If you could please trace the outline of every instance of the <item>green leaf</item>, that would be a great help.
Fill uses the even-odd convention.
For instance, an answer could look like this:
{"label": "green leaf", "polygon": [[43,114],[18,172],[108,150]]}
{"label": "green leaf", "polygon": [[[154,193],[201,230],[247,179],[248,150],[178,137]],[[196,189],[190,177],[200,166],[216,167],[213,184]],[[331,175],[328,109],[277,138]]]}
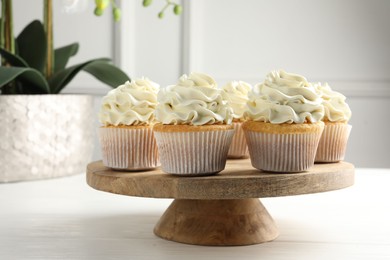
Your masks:
{"label": "green leaf", "polygon": [[47,82],[43,75],[38,71],[34,69],[30,68],[14,67],[0,67],[0,88],[15,80],[21,81],[23,87],[18,92],[22,94],[44,94],[51,93]]}
{"label": "green leaf", "polygon": [[85,62],[80,64],[74,65],[65,69],[59,71],[54,74],[53,75],[48,81],[51,91],[51,93],[56,94],[60,92],[77,74],[77,73],[90,63],[98,61],[104,61],[108,62],[109,60],[110,59],[103,58],[101,59],[96,59]]}
{"label": "green leaf", "polygon": [[102,82],[114,88],[122,84],[130,79],[125,72],[113,65],[109,63],[102,61],[98,61],[90,63],[83,68],[83,70],[89,73],[95,77]]}
{"label": "green leaf", "polygon": [[77,54],[79,48],[79,44],[78,43],[74,43],[69,45],[55,49],[54,58],[55,56],[55,62],[54,73],[59,71],[65,68],[70,58],[71,57]]}
{"label": "green leaf", "polygon": [[27,63],[22,58],[17,55],[13,54],[10,52],[2,48],[0,48],[0,53],[3,59],[5,59],[11,66],[20,67],[29,67]]}
{"label": "green leaf", "polygon": [[35,20],[25,27],[19,35],[16,40],[18,45],[18,50],[19,56],[23,58],[31,68],[33,68],[43,73],[45,65],[47,54],[47,43],[44,28],[41,22],[37,20]]}

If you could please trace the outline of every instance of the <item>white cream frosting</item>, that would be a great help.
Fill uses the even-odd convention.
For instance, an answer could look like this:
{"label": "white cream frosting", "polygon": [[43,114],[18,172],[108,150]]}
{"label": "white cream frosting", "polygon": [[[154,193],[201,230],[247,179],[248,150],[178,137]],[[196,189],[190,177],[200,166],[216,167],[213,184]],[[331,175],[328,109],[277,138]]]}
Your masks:
{"label": "white cream frosting", "polygon": [[226,94],[227,100],[229,105],[233,110],[233,118],[239,120],[243,119],[244,113],[246,110],[246,104],[248,100],[248,92],[252,89],[251,85],[243,81],[232,81],[222,87],[222,89]]}
{"label": "white cream frosting", "polygon": [[189,76],[185,74],[181,76],[178,83],[177,84],[178,86],[193,87],[200,87],[217,88],[217,84],[215,80],[210,76],[206,74],[192,72]]}
{"label": "white cream frosting", "polygon": [[154,111],[157,105],[157,93],[159,86],[157,83],[153,82],[146,78],[139,78],[123,84],[112,90],[102,99],[102,103],[99,115],[99,119],[102,124],[106,126],[111,125],[115,126],[124,125],[149,125],[154,123]]}
{"label": "white cream frosting", "polygon": [[249,94],[249,100],[247,103],[248,110],[246,114],[251,120],[269,122],[274,124],[291,123],[302,123],[309,122],[314,123],[320,121],[324,115],[324,109],[320,95],[316,91],[315,87],[306,80],[306,78],[300,75],[288,73],[282,70],[278,71],[273,71],[266,76],[266,78],[262,84],[257,84]]}
{"label": "white cream frosting", "polygon": [[318,83],[314,85],[319,93],[321,94],[323,99],[322,103],[325,110],[325,114],[323,120],[326,121],[337,122],[344,121],[348,122],[351,117],[351,111],[349,105],[345,102],[346,98],[344,95],[336,91],[333,91],[330,86],[326,83],[324,84]]}
{"label": "white cream frosting", "polygon": [[181,124],[196,125],[221,124],[231,124],[232,120],[232,110],[228,105],[224,92],[220,89],[218,89],[215,80],[211,77],[205,74],[199,73],[192,73],[188,76],[184,74],[176,85],[171,85],[161,89],[158,94],[157,98],[159,103],[155,112],[156,120],[164,124]]}

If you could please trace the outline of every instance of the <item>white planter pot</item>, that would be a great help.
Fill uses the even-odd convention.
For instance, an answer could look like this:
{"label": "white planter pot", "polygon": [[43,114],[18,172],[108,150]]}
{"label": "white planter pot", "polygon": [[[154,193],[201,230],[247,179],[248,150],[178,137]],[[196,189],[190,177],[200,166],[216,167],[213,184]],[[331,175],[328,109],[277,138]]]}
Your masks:
{"label": "white planter pot", "polygon": [[0,95],[0,182],[9,182],[51,178],[83,173],[87,164],[92,158],[94,139],[94,128],[93,97],[86,95],[64,95]]}

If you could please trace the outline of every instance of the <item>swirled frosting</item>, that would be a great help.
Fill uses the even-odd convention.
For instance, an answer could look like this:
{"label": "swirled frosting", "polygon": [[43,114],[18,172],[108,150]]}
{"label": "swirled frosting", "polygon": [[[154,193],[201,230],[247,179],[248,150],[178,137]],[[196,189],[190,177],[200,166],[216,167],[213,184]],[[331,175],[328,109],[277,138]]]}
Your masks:
{"label": "swirled frosting", "polygon": [[194,72],[189,75],[184,74],[180,77],[178,82],[177,84],[178,86],[189,87],[205,87],[210,88],[212,89],[217,88],[217,84],[215,80],[210,76],[206,74],[200,73],[194,73]]}
{"label": "swirled frosting", "polygon": [[325,114],[323,120],[326,121],[337,122],[344,121],[348,122],[351,117],[351,111],[349,105],[345,102],[346,98],[344,95],[336,91],[333,91],[330,86],[326,83],[324,84],[318,83],[314,85],[317,90],[322,96],[323,101],[322,102],[325,110]]}
{"label": "swirled frosting", "polygon": [[157,93],[159,86],[157,83],[151,81],[146,78],[140,78],[125,83],[110,91],[107,95],[103,97],[99,117],[101,123],[106,126],[110,125],[114,126],[125,125],[149,125],[153,123],[154,119],[154,111],[157,105]]}
{"label": "swirled frosting", "polygon": [[233,118],[238,120],[242,120],[243,118],[244,113],[246,110],[246,104],[248,100],[248,92],[252,89],[251,85],[245,82],[241,81],[234,81],[230,82],[224,86],[222,88],[226,95],[229,106],[233,109]]}
{"label": "swirled frosting", "polygon": [[282,70],[278,71],[273,71],[266,76],[266,78],[262,84],[257,84],[249,94],[249,100],[247,103],[248,110],[246,114],[251,120],[269,122],[274,124],[291,123],[303,123],[307,122],[314,123],[320,121],[324,114],[324,109],[320,95],[316,91],[315,87],[306,80],[306,78],[300,75],[288,73]]}
{"label": "swirled frosting", "polygon": [[183,124],[192,125],[229,124],[232,122],[232,109],[228,106],[226,98],[223,91],[217,88],[217,84],[213,78],[205,74],[197,73],[192,73],[188,76],[184,74],[176,85],[171,85],[161,89],[158,94],[157,98],[159,103],[155,112],[156,120],[164,124]]}

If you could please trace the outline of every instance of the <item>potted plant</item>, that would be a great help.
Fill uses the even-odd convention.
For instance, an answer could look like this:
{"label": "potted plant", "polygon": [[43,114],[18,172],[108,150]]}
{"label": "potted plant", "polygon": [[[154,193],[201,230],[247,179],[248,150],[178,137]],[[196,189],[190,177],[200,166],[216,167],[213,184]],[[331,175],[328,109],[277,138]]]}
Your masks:
{"label": "potted plant", "polygon": [[93,97],[87,95],[59,94],[74,77],[82,70],[87,72],[111,87],[115,87],[130,79],[123,71],[111,64],[109,59],[105,58],[94,59],[75,65],[67,67],[69,59],[77,53],[79,47],[78,42],[58,48],[53,48],[52,0],[43,0],[44,16],[43,23],[36,20],[27,25],[17,37],[13,37],[12,0],[1,0],[0,40],[0,52],[1,56],[0,81],[0,182],[5,182],[46,178],[69,175],[84,172],[85,166],[91,159],[94,140],[94,130]]}

